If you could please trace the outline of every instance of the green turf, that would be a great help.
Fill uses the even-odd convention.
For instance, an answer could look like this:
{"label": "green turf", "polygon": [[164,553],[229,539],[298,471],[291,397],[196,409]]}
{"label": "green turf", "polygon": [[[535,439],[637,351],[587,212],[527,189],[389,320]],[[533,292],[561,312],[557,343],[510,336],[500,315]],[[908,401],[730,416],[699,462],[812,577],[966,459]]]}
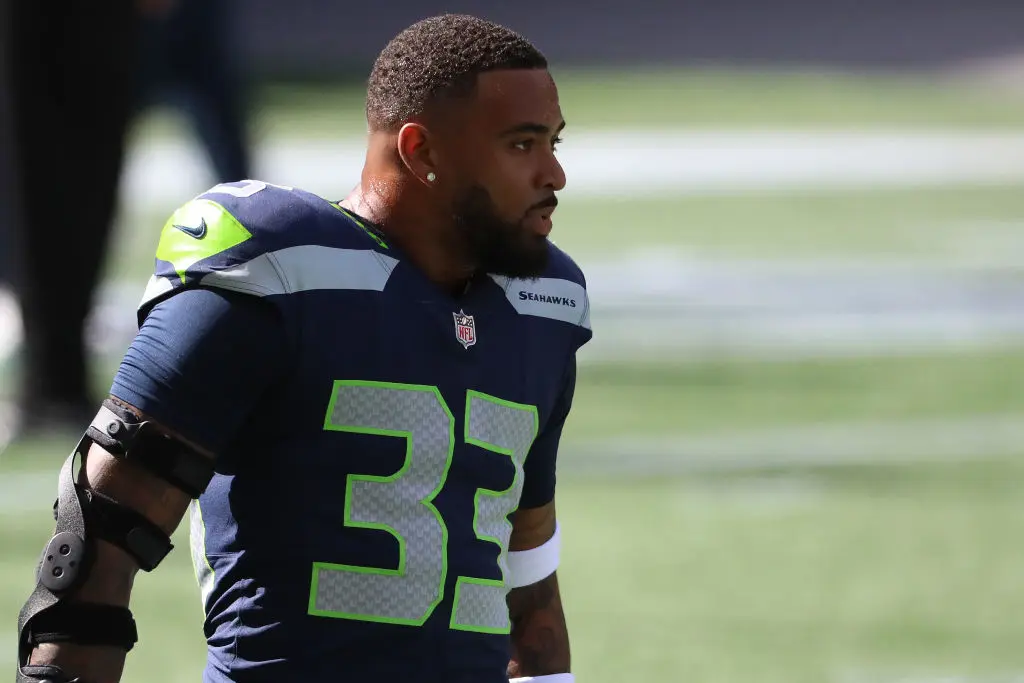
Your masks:
{"label": "green turf", "polygon": [[1017,466],[990,468],[987,479],[969,488],[955,480],[936,491],[919,485],[918,472],[887,473],[868,484],[832,486],[813,477],[734,480],[706,487],[686,478],[626,487],[614,484],[565,487],[559,500],[566,529],[565,587],[570,617],[576,633],[578,671],[585,680],[821,682],[857,671],[902,673],[965,674],[1017,672],[1024,663],[1018,640],[1024,632],[1024,598],[1016,586],[1024,561],[1015,540],[1024,529],[1024,516],[1015,490],[987,482],[1024,482],[1024,472]]}
{"label": "green turf", "polygon": [[[961,82],[921,76],[863,75],[840,73],[800,73],[659,68],[629,70],[599,70],[555,69],[563,112],[572,129],[630,126],[702,126],[706,127],[805,126],[1019,127],[1024,124],[1024,97]],[[363,85],[358,83],[328,87],[271,86],[252,93],[257,112],[256,129],[259,134],[358,135],[365,130]]]}
{"label": "green turf", "polygon": [[681,252],[728,257],[768,258],[835,257],[907,257],[965,261],[1007,261],[1007,250],[1016,251],[1024,241],[1024,194],[1017,186],[952,187],[815,192],[806,191],[612,200],[566,198],[555,215],[554,239],[571,253],[595,258],[636,248],[673,247]]}
{"label": "green turf", "polygon": [[824,422],[894,420],[964,415],[1024,412],[1024,396],[1019,390],[1017,378],[1024,374],[1024,351],[1017,350],[999,353],[941,353],[909,357],[779,362],[726,361],[687,364],[638,366],[625,363],[581,367],[573,414],[566,429],[567,438],[583,438],[621,434],[680,434],[721,433],[740,429]]}
{"label": "green turf", "polygon": [[563,111],[567,120],[582,127],[648,126],[810,126],[1017,127],[1024,123],[1024,98],[1013,94],[920,76],[874,76],[838,73],[799,73],[658,68],[641,70],[601,71],[556,71]]}
{"label": "green turf", "polygon": [[[762,126],[807,127],[1018,128],[1024,124],[1024,96],[961,81],[918,75],[864,75],[848,73],[805,73],[665,68],[606,70],[555,69],[563,112],[572,130],[621,127],[737,127]],[[250,94],[254,112],[253,131],[256,136],[357,136],[365,133],[364,84],[339,83],[325,86],[270,85],[257,88]],[[147,118],[143,128],[146,134],[165,134],[183,129],[182,118],[163,109],[157,116]]]}

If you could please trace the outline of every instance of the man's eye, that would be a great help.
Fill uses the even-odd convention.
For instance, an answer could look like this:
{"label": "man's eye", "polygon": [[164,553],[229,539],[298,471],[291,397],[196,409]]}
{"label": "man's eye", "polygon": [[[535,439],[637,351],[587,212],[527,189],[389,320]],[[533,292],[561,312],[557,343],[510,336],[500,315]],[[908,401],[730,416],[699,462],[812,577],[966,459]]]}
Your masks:
{"label": "man's eye", "polygon": [[513,147],[517,149],[528,152],[532,147],[534,141],[531,139],[529,140],[524,140],[513,143]]}

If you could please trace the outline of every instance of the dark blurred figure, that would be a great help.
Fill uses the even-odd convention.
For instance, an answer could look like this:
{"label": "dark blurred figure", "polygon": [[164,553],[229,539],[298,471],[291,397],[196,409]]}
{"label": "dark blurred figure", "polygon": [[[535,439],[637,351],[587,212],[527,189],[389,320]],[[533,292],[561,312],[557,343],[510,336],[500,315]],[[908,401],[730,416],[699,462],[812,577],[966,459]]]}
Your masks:
{"label": "dark blurred figure", "polygon": [[[8,24],[0,21],[0,290],[10,286],[12,279],[14,222],[16,218],[15,207],[17,195],[13,165],[13,134],[10,107],[10,89],[7,64]],[[0,17],[7,17],[7,4],[10,0],[0,0]],[[0,398],[5,393],[4,388],[0,386]],[[0,319],[0,325],[5,323]]]}
{"label": "dark blurred figure", "polygon": [[95,413],[98,397],[92,396],[83,331],[100,279],[114,221],[127,137],[131,121],[147,105],[159,102],[177,105],[186,112],[206,149],[219,181],[249,178],[249,161],[244,131],[244,111],[231,57],[227,11],[224,0],[108,0],[101,10],[89,2],[0,0],[0,24],[7,34],[0,39],[9,87],[9,131],[12,180],[0,173],[0,184],[19,201],[3,201],[7,208],[15,207],[20,221],[0,214],[0,222],[15,229],[0,227],[0,282],[15,265],[14,289],[21,305],[25,335],[23,377],[18,399],[23,436],[56,428],[83,429]]}
{"label": "dark blurred figure", "polygon": [[171,104],[185,113],[208,154],[217,182],[228,182],[250,178],[250,169],[245,114],[241,83],[234,57],[236,53],[229,15],[228,0],[144,0],[150,7],[143,25],[143,61],[140,105]]}
{"label": "dark blurred figure", "polygon": [[15,289],[21,305],[25,335],[23,377],[19,403],[25,432],[67,427],[83,428],[96,410],[97,401],[90,395],[83,330],[98,284],[113,223],[127,130],[136,98],[139,58],[139,0],[106,0],[101,9],[93,3],[64,0],[49,2],[5,0],[1,22],[9,28],[5,45],[10,84],[14,166],[20,193],[18,229],[14,252],[18,267]]}

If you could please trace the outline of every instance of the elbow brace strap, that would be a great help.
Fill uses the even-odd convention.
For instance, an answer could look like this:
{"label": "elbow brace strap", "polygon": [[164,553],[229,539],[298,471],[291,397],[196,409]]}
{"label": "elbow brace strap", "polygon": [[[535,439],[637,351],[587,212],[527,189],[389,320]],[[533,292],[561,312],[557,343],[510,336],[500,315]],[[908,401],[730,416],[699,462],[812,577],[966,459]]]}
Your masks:
{"label": "elbow brace strap", "polygon": [[110,454],[143,467],[184,492],[194,499],[199,497],[206,489],[214,473],[214,464],[212,460],[181,441],[160,431],[152,422],[140,420],[131,412],[107,398],[86,433],[87,437],[104,448]]}
{"label": "elbow brace strap", "polygon": [[24,681],[27,683],[88,683],[79,677],[72,678],[59,667],[51,665],[33,665],[22,667],[19,671],[17,683],[21,683]]}

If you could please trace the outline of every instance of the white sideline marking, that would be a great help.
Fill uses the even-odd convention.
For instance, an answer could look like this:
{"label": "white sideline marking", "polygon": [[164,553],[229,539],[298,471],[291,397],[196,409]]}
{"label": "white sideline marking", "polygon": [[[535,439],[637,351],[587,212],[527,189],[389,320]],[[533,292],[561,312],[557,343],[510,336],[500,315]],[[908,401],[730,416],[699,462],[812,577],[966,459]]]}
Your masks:
{"label": "white sideline marking", "polygon": [[[1008,183],[1024,179],[1024,133],[898,130],[717,130],[665,129],[582,131],[569,136],[558,154],[570,177],[564,196],[639,197],[670,193],[693,194],[790,189],[819,189],[915,186],[957,183]],[[358,180],[365,157],[364,139],[310,138],[281,136],[259,140],[254,149],[254,176],[332,196],[349,189],[338,187],[338,179]],[[126,201],[147,205],[155,202],[175,204],[213,184],[204,152],[190,137],[141,140],[130,149],[122,187]]]}

